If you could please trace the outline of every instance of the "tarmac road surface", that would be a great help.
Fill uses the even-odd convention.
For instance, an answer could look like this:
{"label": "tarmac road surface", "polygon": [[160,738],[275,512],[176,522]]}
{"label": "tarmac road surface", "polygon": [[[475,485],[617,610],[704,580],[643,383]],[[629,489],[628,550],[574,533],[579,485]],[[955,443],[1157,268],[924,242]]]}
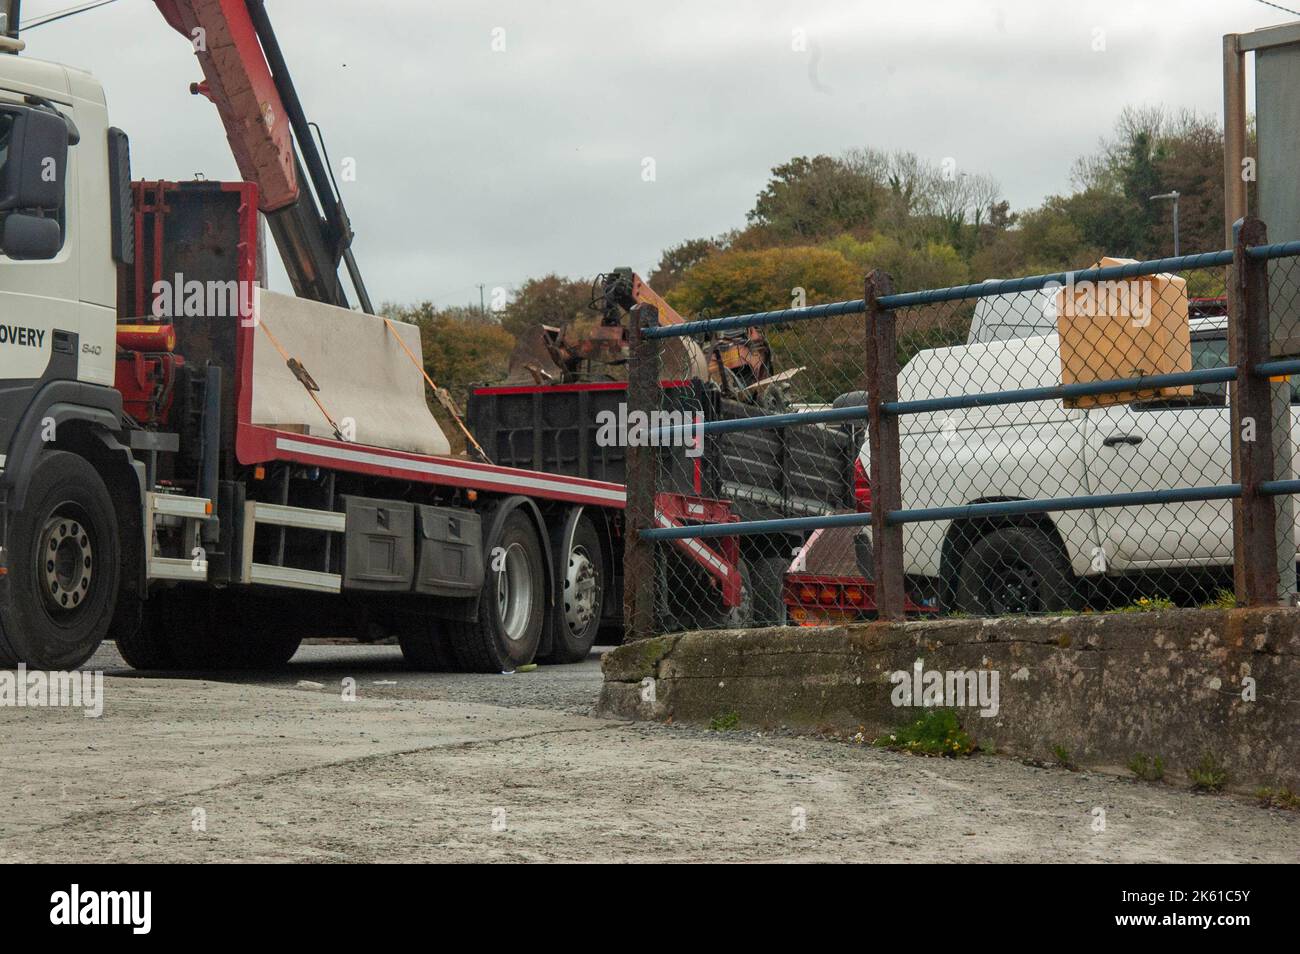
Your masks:
{"label": "tarmac road surface", "polygon": [[[600,686],[598,652],[585,663],[509,675],[426,674],[406,671],[396,646],[305,645],[285,672],[162,677],[133,674],[109,644],[89,664],[104,671],[102,716],[89,719],[73,708],[0,707],[0,860],[7,861],[806,861],[1300,861],[1300,813],[1263,809],[1243,798],[1202,795],[1114,776],[1037,767],[990,755],[958,760],[913,757],[838,741],[609,721],[588,715]],[[343,680],[355,680],[355,701],[344,700]]]}

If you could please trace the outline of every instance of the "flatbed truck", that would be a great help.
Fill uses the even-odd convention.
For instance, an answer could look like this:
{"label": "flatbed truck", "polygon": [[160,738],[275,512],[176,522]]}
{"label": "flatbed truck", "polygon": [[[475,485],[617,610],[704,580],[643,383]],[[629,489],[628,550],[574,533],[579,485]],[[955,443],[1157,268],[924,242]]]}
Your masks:
{"label": "flatbed truck", "polygon": [[[128,136],[110,125],[104,90],[88,72],[23,56],[16,0],[9,0],[6,35],[0,38],[0,664],[59,670],[80,666],[107,637],[137,669],[268,667],[287,662],[305,635],[396,636],[413,666],[502,672],[538,659],[560,662],[584,659],[617,598],[624,484],[454,457],[426,403],[417,329],[374,315],[351,246],[351,228],[260,0],[155,0],[166,21],[190,41],[205,75],[192,89],[215,103],[245,182],[131,182]],[[675,552],[702,576],[722,612],[745,607],[742,561],[734,541],[684,541]],[[660,520],[726,519],[728,502],[669,491],[657,497]],[[295,297],[265,290],[265,223],[286,266]]]}

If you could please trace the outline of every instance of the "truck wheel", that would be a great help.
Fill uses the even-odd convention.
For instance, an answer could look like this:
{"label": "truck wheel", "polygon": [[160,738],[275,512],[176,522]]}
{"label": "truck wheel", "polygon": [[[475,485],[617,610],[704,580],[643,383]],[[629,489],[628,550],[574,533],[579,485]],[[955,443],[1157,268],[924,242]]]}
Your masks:
{"label": "truck wheel", "polygon": [[11,623],[0,636],[0,656],[11,663],[22,662],[34,669],[74,670],[92,655],[107,633],[115,612],[121,560],[119,532],[113,502],[101,477],[85,459],[66,451],[49,451],[38,459],[25,507],[12,514],[10,567]]}
{"label": "truck wheel", "polygon": [[286,666],[299,649],[302,637],[296,634],[282,633],[269,633],[264,630],[255,628],[238,633],[230,647],[231,654],[225,657],[227,668],[242,670],[280,669]]}
{"label": "truck wheel", "polygon": [[486,558],[488,562],[475,620],[450,623],[453,650],[459,664],[467,672],[503,672],[532,662],[540,640],[545,606],[546,586],[542,548],[532,523],[524,512],[518,509],[506,516],[496,539],[490,541]]}
{"label": "truck wheel", "polygon": [[293,657],[302,637],[277,618],[278,606],[246,593],[179,587],[157,593],[146,606],[141,640],[158,653],[153,658],[169,668],[189,670],[244,670],[281,668]]}
{"label": "truck wheel", "polygon": [[296,653],[301,643],[301,630],[292,608],[279,596],[246,591],[216,590],[200,588],[193,594],[200,602],[205,621],[197,626],[190,624],[177,630],[173,650],[181,662],[189,661],[194,668],[255,670],[283,668]]}
{"label": "truck wheel", "polygon": [[143,606],[143,616],[136,625],[120,631],[116,640],[117,650],[130,667],[137,670],[163,670],[176,668],[176,662],[165,628],[159,625],[153,616],[156,600],[149,600]]}
{"label": "truck wheel", "polygon": [[1076,600],[1075,580],[1066,556],[1048,534],[1033,527],[1009,527],[995,530],[981,537],[967,550],[959,569],[956,590],[956,609],[965,613],[996,616],[1054,612],[1070,608]]}
{"label": "truck wheel", "polygon": [[447,636],[428,626],[419,628],[402,628],[398,634],[398,640],[404,659],[408,667],[418,671],[435,672],[456,672],[460,669]]}
{"label": "truck wheel", "polygon": [[595,641],[600,627],[605,579],[604,562],[598,533],[587,516],[580,516],[567,554],[557,554],[557,565],[562,576],[562,587],[552,611],[553,648],[544,660],[551,663],[574,663],[586,659]]}
{"label": "truck wheel", "polygon": [[754,626],[783,626],[788,624],[787,609],[784,599],[784,585],[786,570],[791,560],[780,556],[766,556],[754,560],[752,573]]}

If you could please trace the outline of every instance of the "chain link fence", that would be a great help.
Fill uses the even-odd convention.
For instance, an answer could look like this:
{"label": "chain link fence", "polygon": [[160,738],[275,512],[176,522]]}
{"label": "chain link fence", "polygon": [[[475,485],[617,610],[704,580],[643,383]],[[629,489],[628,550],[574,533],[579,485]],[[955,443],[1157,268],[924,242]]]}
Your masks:
{"label": "chain link fence", "polygon": [[[1268,246],[1252,254],[1254,290],[1235,288],[1232,250],[1146,263],[1107,259],[1082,272],[895,295],[868,285],[863,300],[693,323],[680,330],[645,329],[656,361],[680,368],[682,348],[702,350],[710,375],[640,392],[662,439],[645,466],[654,468],[655,527],[628,540],[653,552],[653,579],[639,592],[654,603],[656,631],[781,624],[818,625],[889,615],[929,616],[1118,611],[1238,604],[1246,584],[1234,571],[1234,509],[1268,513],[1274,597],[1294,590],[1294,489],[1277,483],[1266,494],[1234,468],[1234,442],[1248,472],[1279,482],[1292,479],[1300,395],[1280,366],[1232,407],[1239,366],[1299,351],[1278,340],[1300,309],[1300,248]],[[878,430],[875,454],[867,437],[872,413]],[[1228,319],[1232,310],[1244,313],[1239,331]]]}
{"label": "chain link fence", "polygon": [[[741,328],[692,339],[676,337],[663,339],[660,358],[663,386],[652,394],[663,440],[654,457],[657,520],[670,525],[735,521],[748,522],[821,517],[855,512],[854,473],[864,442],[864,318],[859,310],[808,322]],[[654,555],[656,626],[657,630],[777,624],[786,621],[785,578],[808,533],[770,531],[740,536],[666,541],[656,546]],[[748,429],[749,420],[774,416],[800,418],[846,406],[858,420]],[[673,380],[673,369],[684,365],[682,350],[700,349],[693,364],[707,368],[707,379]],[[851,559],[844,569],[849,577],[860,573]]]}

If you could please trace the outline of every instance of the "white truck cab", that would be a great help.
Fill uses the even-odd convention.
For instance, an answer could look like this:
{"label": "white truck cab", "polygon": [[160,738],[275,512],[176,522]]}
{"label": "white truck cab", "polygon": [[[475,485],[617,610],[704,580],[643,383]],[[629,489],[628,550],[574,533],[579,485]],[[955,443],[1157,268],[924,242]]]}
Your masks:
{"label": "white truck cab", "polygon": [[17,55],[22,45],[10,37],[0,37],[0,666],[22,661],[47,669],[77,666],[112,625],[122,587],[137,589],[143,580],[132,555],[140,552],[145,473],[124,442],[123,400],[115,384],[118,265],[131,262],[133,242],[128,144],[121,130],[110,129],[102,86],[84,71]]}
{"label": "white truck cab", "polygon": [[[0,55],[0,387],[6,391],[23,382],[35,382],[52,374],[56,354],[69,355],[75,365],[74,379],[111,388],[113,383],[117,272],[110,247],[112,190],[109,184],[109,132],[103,88],[89,73],[18,55]],[[43,145],[35,135],[38,125],[48,128],[61,116],[69,131],[64,152]],[[51,219],[58,224],[57,240],[34,235]],[[31,247],[38,240],[50,242],[54,250]],[[39,189],[40,196],[23,195],[31,186]],[[23,206],[34,201],[44,206]]]}

